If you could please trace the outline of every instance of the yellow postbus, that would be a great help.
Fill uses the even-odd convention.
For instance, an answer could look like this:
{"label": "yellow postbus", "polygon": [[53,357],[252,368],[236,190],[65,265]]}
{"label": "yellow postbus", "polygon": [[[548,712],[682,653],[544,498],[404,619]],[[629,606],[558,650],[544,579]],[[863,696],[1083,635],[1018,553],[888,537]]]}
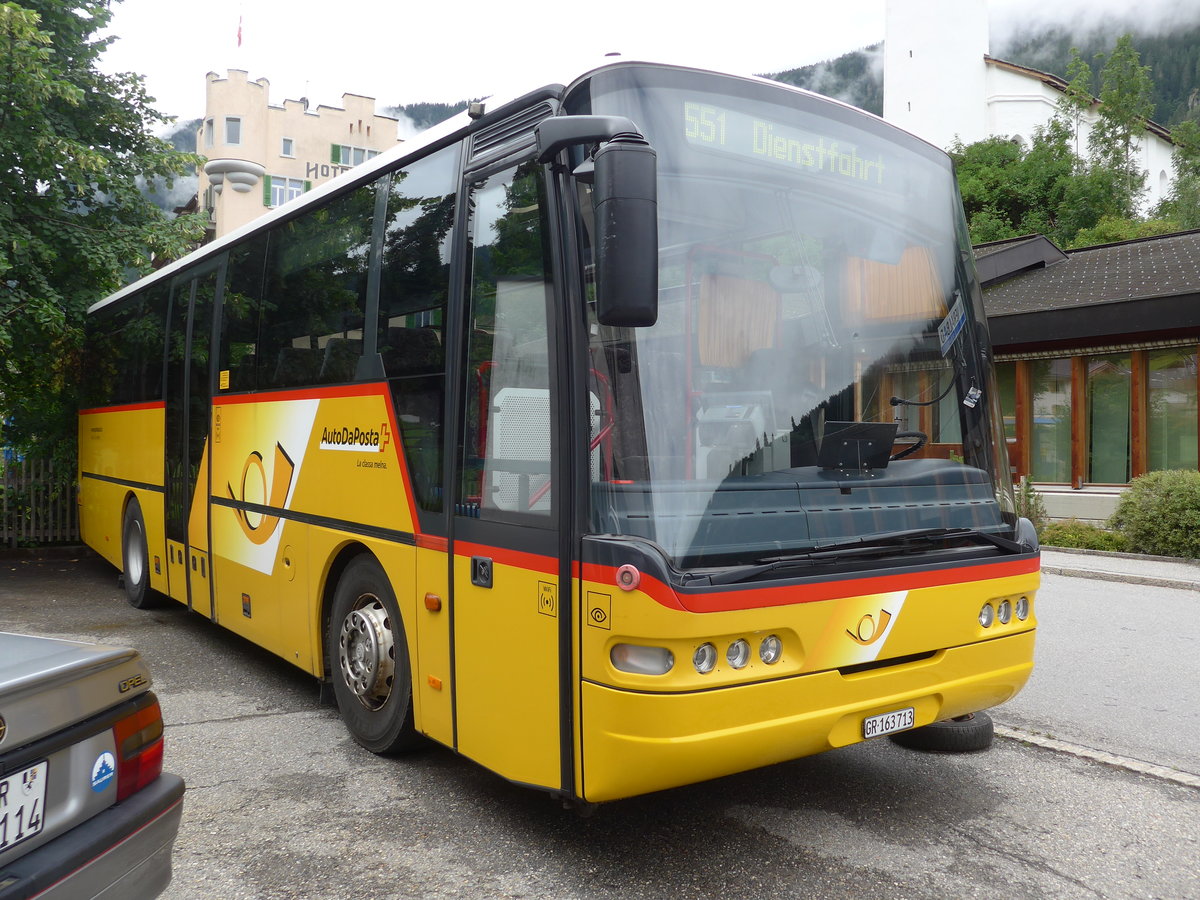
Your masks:
{"label": "yellow postbus", "polygon": [[855,108],[765,80],[620,59],[507,102],[483,103],[100,302],[90,310],[87,397],[79,418],[80,516],[86,542],[120,569],[135,607],[166,596],[314,674],[334,695],[347,729],[362,746],[386,754],[432,738],[510,780],[586,805],[687,784],[885,735],[963,749],[991,741],[985,710],[1014,696],[1032,670],[1039,563],[1036,533],[1015,511],[981,297],[951,164],[945,153]]}

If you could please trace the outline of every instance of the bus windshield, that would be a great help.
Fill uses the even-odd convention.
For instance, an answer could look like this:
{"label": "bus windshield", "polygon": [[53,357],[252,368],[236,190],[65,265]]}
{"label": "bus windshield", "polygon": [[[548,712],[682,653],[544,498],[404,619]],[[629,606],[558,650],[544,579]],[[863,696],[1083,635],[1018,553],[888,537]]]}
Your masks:
{"label": "bus windshield", "polygon": [[[676,567],[743,565],[831,547],[844,548],[848,540],[903,535],[906,553],[912,550],[911,534],[1011,536],[1015,521],[980,297],[950,160],[937,149],[829,100],[769,84],[631,64],[597,74],[569,91],[564,110],[571,113],[625,115],[639,125],[657,151],[660,253],[658,322],[650,328],[617,328],[589,321],[591,527],[595,533],[640,537],[656,544]],[[589,188],[580,184],[585,234],[589,229]]]}

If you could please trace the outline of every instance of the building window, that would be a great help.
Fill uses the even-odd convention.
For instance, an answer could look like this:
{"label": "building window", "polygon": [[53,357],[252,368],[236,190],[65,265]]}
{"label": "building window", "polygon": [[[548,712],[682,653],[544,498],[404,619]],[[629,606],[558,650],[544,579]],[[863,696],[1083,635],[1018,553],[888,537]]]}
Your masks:
{"label": "building window", "polygon": [[294,157],[294,140],[289,137],[283,137],[281,141],[281,155],[285,157]]}
{"label": "building window", "polygon": [[231,145],[239,145],[241,142],[241,129],[242,121],[240,117],[227,117],[225,119],[225,143]]}
{"label": "building window", "polygon": [[1031,382],[1033,423],[1031,439],[1031,475],[1034,482],[1069,483],[1071,476],[1071,360],[1065,359],[1034,360],[1031,364]]}
{"label": "building window", "polygon": [[331,148],[331,163],[343,166],[356,166],[367,160],[379,155],[380,151],[354,146],[333,144]]}
{"label": "building window", "polygon": [[1086,364],[1088,473],[1087,480],[1093,483],[1124,484],[1130,480],[1130,443],[1131,357],[1129,353],[1087,357]]}
{"label": "building window", "polygon": [[307,190],[309,186],[304,180],[282,176],[269,176],[269,187],[268,206],[277,207],[299,196]]}
{"label": "building window", "polygon": [[1016,443],[1018,436],[1016,422],[1016,364],[1012,362],[1002,362],[995,365],[997,391],[1003,420],[1004,433],[1006,441],[1010,446]]}
{"label": "building window", "polygon": [[207,118],[204,123],[204,145],[206,148],[210,148],[214,146],[214,120],[211,118]]}
{"label": "building window", "polygon": [[1198,461],[1197,444],[1197,355],[1194,348],[1178,348],[1148,352],[1149,377],[1148,388],[1149,400],[1148,421],[1148,467],[1150,471],[1176,469],[1196,469]]}

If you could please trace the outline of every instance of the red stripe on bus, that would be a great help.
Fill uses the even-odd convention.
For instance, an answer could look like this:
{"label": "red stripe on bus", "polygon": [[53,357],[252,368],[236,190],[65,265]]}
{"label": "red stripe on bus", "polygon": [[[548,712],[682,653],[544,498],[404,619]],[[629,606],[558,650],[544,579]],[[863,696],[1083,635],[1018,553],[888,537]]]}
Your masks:
{"label": "red stripe on bus", "polygon": [[416,533],[415,538],[416,546],[421,549],[425,549],[443,552],[447,552],[449,548],[449,541],[446,537]]}
{"label": "red stripe on bus", "polygon": [[[941,586],[970,583],[1039,572],[1040,562],[1037,558],[970,566],[958,566],[889,575],[795,584],[786,586],[701,593],[676,593],[669,585],[643,574],[639,590],[666,608],[697,613],[708,613],[755,609]],[[615,567],[587,563],[583,568],[584,577],[589,581],[609,585],[617,589]]]}
{"label": "red stripe on bus", "polygon": [[558,559],[554,557],[459,541],[454,544],[455,555],[464,557],[483,556],[491,558],[494,563],[512,567],[541,572],[545,574],[557,576],[559,570]]}
{"label": "red stripe on bus", "polygon": [[78,415],[90,415],[104,413],[134,411],[154,409],[165,409],[165,401],[151,401],[145,402],[106,407],[83,409],[78,411]]}
{"label": "red stripe on bus", "polygon": [[212,398],[214,406],[254,403],[284,402],[311,399],[332,399],[350,397],[360,397],[376,395],[386,395],[387,391],[386,385],[379,383],[366,383],[362,384],[342,385],[327,387],[317,387],[289,390],[230,395],[217,395]]}

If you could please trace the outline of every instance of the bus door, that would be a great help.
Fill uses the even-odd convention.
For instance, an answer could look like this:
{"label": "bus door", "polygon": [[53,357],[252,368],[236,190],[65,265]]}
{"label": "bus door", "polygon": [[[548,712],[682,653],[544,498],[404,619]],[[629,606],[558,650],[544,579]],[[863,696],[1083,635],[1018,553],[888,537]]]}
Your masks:
{"label": "bus door", "polygon": [[544,180],[539,166],[529,162],[468,177],[471,211],[465,354],[460,360],[459,420],[464,423],[457,462],[452,554],[456,746],[459,751],[514,782],[558,789],[565,781],[561,736],[560,605],[570,594],[560,581],[560,421],[562,396],[554,376],[556,347]]}
{"label": "bus door", "polygon": [[166,372],[166,523],[170,596],[208,617],[216,618],[212,599],[209,502],[210,490],[208,442],[211,407],[211,354],[216,291],[224,276],[224,258],[177,280],[172,286]]}

